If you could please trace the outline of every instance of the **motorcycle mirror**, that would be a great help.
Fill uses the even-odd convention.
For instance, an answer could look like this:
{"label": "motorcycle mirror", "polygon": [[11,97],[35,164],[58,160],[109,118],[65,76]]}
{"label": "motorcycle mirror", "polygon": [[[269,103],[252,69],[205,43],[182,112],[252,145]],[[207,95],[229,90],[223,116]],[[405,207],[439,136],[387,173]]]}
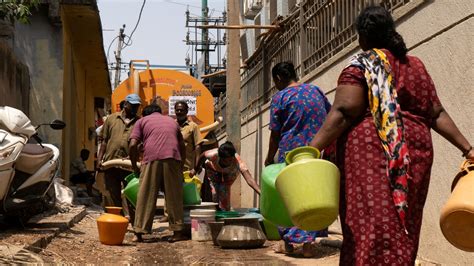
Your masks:
{"label": "motorcycle mirror", "polygon": [[66,127],[66,123],[60,120],[55,120],[53,121],[49,124],[52,129],[56,130],[60,130],[65,128]]}

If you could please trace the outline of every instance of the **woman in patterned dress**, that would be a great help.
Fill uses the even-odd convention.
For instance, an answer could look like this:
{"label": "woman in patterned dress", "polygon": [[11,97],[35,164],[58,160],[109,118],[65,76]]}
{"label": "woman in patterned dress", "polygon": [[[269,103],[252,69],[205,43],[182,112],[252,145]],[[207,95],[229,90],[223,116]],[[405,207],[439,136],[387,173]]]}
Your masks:
{"label": "woman in patterned dress", "polygon": [[[291,62],[282,62],[275,65],[272,70],[272,74],[275,85],[279,91],[272,98],[270,109],[270,128],[271,132],[269,148],[265,162],[265,166],[272,164],[276,153],[278,151],[278,163],[285,163],[285,153],[299,147],[308,145],[315,133],[319,130],[331,107],[329,102],[323,92],[316,85],[299,83],[294,66]],[[312,256],[310,244],[318,237],[324,237],[328,234],[327,230],[313,231],[307,231],[294,227],[284,228],[280,226],[279,231],[281,237],[285,242],[286,251],[291,254],[293,249],[293,244],[303,244],[303,255],[308,257]],[[325,155],[329,154],[327,149]]]}
{"label": "woman in patterned dress", "polygon": [[197,164],[194,169],[190,171],[190,175],[193,176],[197,173],[200,173],[203,168],[205,169],[205,182],[209,180],[213,202],[219,203],[218,208],[221,210],[229,211],[231,207],[230,203],[231,187],[234,182],[241,173],[242,175],[250,187],[260,194],[260,188],[253,178],[246,164],[241,159],[234,146],[231,142],[227,141],[215,149],[212,149],[202,153]]}
{"label": "woman in patterned dress", "polygon": [[407,49],[401,36],[396,32],[393,19],[388,11],[381,7],[369,7],[361,12],[356,22],[360,46],[364,51],[351,60],[349,66],[344,69],[339,77],[334,104],[320,131],[314,136],[311,145],[319,149],[324,148],[338,138],[337,161],[342,174],[341,181],[340,214],[344,237],[340,260],[340,265],[413,265],[417,254],[423,209],[427,194],[433,157],[433,148],[430,129],[433,129],[457,147],[466,158],[474,159],[472,147],[443,108],[437,96],[434,84],[420,59],[407,55]]}
{"label": "woman in patterned dress", "polygon": [[275,65],[272,69],[272,74],[275,86],[279,90],[272,98],[270,109],[270,127],[271,133],[268,152],[265,162],[265,167],[273,163],[275,155],[278,150],[278,163],[285,162],[285,153],[299,147],[307,145],[319,129],[331,107],[329,102],[320,88],[312,84],[298,83],[296,72],[294,66],[291,62],[282,62]]}

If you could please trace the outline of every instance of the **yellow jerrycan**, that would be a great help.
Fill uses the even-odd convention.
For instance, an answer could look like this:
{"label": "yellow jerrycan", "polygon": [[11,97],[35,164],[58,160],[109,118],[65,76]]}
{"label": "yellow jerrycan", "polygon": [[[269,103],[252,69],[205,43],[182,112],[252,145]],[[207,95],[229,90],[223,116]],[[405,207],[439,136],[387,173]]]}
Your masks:
{"label": "yellow jerrycan", "polygon": [[461,166],[461,171],[456,176],[452,185],[452,192],[450,197],[444,206],[441,212],[440,225],[442,232],[446,239],[454,246],[462,250],[470,252],[474,252],[474,160],[465,160]]}

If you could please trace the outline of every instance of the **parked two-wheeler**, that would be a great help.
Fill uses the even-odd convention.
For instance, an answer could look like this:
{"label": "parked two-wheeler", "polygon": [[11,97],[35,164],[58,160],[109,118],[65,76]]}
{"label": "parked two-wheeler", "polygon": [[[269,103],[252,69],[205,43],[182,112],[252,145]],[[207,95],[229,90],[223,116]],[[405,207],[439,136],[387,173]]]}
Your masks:
{"label": "parked two-wheeler", "polygon": [[[44,124],[34,127],[31,123],[30,119],[20,110],[6,106],[0,107],[0,213],[6,217],[16,217],[23,221],[33,215],[51,208],[54,204],[55,197],[53,181],[59,167],[59,149],[54,145],[42,143],[42,139],[38,136],[37,131],[40,126],[49,125],[52,129],[59,130],[65,128],[65,123],[59,120],[55,120],[50,123]],[[37,143],[29,143],[29,139],[34,139]]]}

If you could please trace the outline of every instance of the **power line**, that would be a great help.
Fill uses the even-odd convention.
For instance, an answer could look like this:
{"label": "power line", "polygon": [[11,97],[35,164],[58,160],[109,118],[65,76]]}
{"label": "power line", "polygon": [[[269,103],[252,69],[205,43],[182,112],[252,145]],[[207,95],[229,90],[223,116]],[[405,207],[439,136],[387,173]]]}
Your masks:
{"label": "power line", "polygon": [[[190,7],[202,10],[202,7],[201,6],[197,6],[184,3],[171,0],[165,0],[166,3],[174,4],[184,6]],[[220,11],[222,12],[224,11],[218,10],[216,11]],[[213,10],[215,10],[214,8]]]}
{"label": "power line", "polygon": [[125,48],[127,46],[131,46],[133,43],[133,39],[132,41],[131,36],[129,36],[125,34],[124,33],[124,38],[128,38],[128,39],[127,41],[123,41],[128,45],[125,45],[121,48]]}
{"label": "power line", "polygon": [[143,0],[143,1],[139,14],[137,22],[129,37],[129,42],[124,43],[124,47],[122,48],[126,49],[124,48],[131,45],[131,41],[130,43],[132,37],[138,26],[140,22],[142,14],[146,1],[147,0]]}
{"label": "power line", "polygon": [[[204,34],[198,31],[193,31],[189,30],[187,31],[194,34],[195,33],[196,33],[202,36]],[[218,39],[217,38],[212,32],[208,32],[209,35],[210,33],[211,37],[213,37],[214,39]]]}
{"label": "power line", "polygon": [[183,3],[177,2],[170,0],[165,0],[166,3],[174,4],[184,6],[196,8],[202,9],[201,8],[200,6],[191,5]]}
{"label": "power line", "polygon": [[116,36],[110,43],[107,50],[107,59],[108,63],[110,61],[109,59],[109,55],[110,49],[112,45],[117,38],[119,38],[119,36]]}

